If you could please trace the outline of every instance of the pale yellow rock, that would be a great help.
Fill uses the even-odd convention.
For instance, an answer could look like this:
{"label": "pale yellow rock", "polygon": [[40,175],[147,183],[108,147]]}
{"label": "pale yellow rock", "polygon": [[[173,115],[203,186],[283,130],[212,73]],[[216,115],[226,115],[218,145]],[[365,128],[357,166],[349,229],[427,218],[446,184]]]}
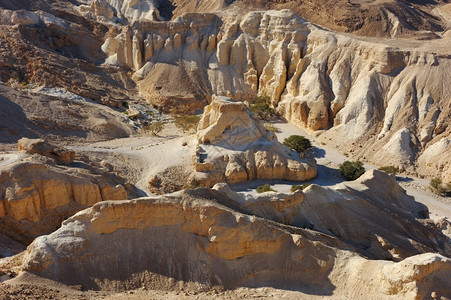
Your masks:
{"label": "pale yellow rock", "polygon": [[79,173],[81,169],[60,165],[55,166],[42,164],[38,157],[34,156],[25,162],[19,161],[0,169],[0,189],[5,192],[0,199],[0,220],[1,228],[8,228],[6,234],[28,243],[29,239],[41,234],[46,233],[59,227],[61,220],[80,210],[103,200],[122,200],[128,198],[128,194],[123,185],[112,186],[105,180],[86,171],[83,175]]}
{"label": "pale yellow rock", "polygon": [[129,197],[126,191],[124,186],[120,185],[114,186],[106,185],[102,187],[101,188],[101,198],[107,200],[125,200]]}
{"label": "pale yellow rock", "polygon": [[143,63],[143,46],[142,37],[135,34],[133,37],[132,41],[132,45],[133,51],[132,49],[133,57],[133,68],[134,70],[138,70],[142,67]]}
{"label": "pale yellow rock", "polygon": [[315,177],[317,172],[315,159],[297,159],[298,155],[279,143],[274,134],[267,132],[262,123],[251,116],[249,109],[241,102],[234,101],[229,98],[213,96],[213,102],[205,108],[204,113],[198,125],[197,139],[199,144],[196,156],[195,168],[196,172],[193,176],[193,180],[206,186],[211,186],[221,181],[232,183],[236,183],[256,179],[282,179],[298,181],[304,181]]}
{"label": "pale yellow rock", "polygon": [[182,47],[182,36],[178,33],[176,33],[173,38],[173,40],[174,48],[178,48]]}
{"label": "pale yellow rock", "polygon": [[112,8],[108,3],[106,0],[92,0],[91,4],[91,8],[93,12],[96,16],[103,17],[108,20],[112,20],[114,16],[114,12]]}
{"label": "pale yellow rock", "polygon": [[75,152],[59,147],[53,145],[49,143],[42,139],[37,139],[21,138],[18,142],[18,150],[26,152],[31,154],[35,154],[35,153],[49,157],[54,158],[64,163],[69,164],[73,162],[75,158]]}
{"label": "pale yellow rock", "polygon": [[[412,173],[449,179],[449,161],[438,164],[418,160],[429,147],[450,136],[449,116],[451,93],[444,87],[451,86],[451,77],[444,76],[451,67],[447,53],[431,51],[419,46],[413,52],[409,45],[402,44],[395,48],[392,42],[363,40],[323,30],[300,18],[289,10],[251,12],[245,14],[219,18],[210,14],[186,14],[172,21],[153,23],[136,29],[144,36],[151,34],[155,36],[152,53],[144,55],[143,68],[138,70],[127,63],[119,63],[130,67],[139,74],[135,74],[141,94],[148,100],[163,110],[174,113],[194,112],[203,108],[213,95],[227,96],[240,101],[248,101],[259,95],[269,96],[275,109],[293,124],[313,131],[321,130],[318,134],[348,154],[351,150],[350,158],[367,160],[376,165],[395,165]],[[172,39],[178,34],[186,42],[172,52]],[[124,51],[122,46],[117,48],[117,61],[124,62]],[[170,74],[163,80],[161,74]],[[115,62],[113,53],[110,62]],[[403,138],[403,143],[398,143],[399,138]],[[182,63],[174,65],[169,61]],[[410,138],[406,138],[408,129]]]}
{"label": "pale yellow rock", "polygon": [[[115,289],[134,289],[132,282],[139,276],[141,286],[169,286],[175,279],[186,288],[203,289],[220,286],[229,289],[254,285],[309,291],[310,295],[326,294],[356,299],[366,294],[379,299],[391,298],[404,299],[428,298],[432,293],[438,297],[449,297],[450,283],[446,280],[451,274],[451,259],[436,253],[428,253],[412,256],[400,262],[379,259],[371,260],[352,252],[353,243],[346,244],[330,235],[296,226],[289,226],[248,214],[240,213],[229,207],[241,203],[245,207],[276,214],[291,210],[292,215],[305,200],[301,192],[278,199],[267,196],[248,206],[244,198],[233,200],[227,197],[226,186],[221,187],[222,192],[206,189],[189,190],[161,197],[99,203],[67,219],[57,231],[49,235],[37,238],[28,248],[24,256],[22,269],[69,285],[82,285],[86,288]],[[351,204],[350,211],[363,208],[353,201],[346,199]],[[339,219],[343,223],[348,222],[358,226],[360,220]],[[337,198],[320,199],[320,203],[335,203]],[[407,220],[398,212],[392,217],[402,222]],[[319,215],[323,212],[320,207],[309,213]],[[369,174],[361,182],[372,180],[375,174]],[[375,219],[382,227],[384,221]],[[367,208],[366,214],[371,214],[371,208]],[[390,206],[385,206],[384,210],[391,210]],[[328,213],[341,212],[332,209]]]}

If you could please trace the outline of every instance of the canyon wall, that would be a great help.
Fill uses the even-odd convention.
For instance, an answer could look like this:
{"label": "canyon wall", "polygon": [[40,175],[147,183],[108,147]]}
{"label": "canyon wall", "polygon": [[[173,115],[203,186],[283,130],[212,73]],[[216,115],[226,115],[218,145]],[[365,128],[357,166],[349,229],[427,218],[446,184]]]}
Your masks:
{"label": "canyon wall", "polygon": [[[450,135],[451,129],[448,125],[451,112],[451,76],[445,76],[451,67],[448,53],[421,51],[415,44],[397,47],[336,34],[321,29],[307,22],[288,10],[249,13],[242,17],[218,17],[212,14],[186,14],[171,22],[138,22],[132,27],[125,26],[118,35],[111,33],[102,47],[109,56],[108,63],[121,65],[132,69],[142,95],[163,110],[175,113],[199,110],[208,102],[212,94],[228,96],[238,100],[248,100],[258,95],[268,95],[276,109],[292,123],[317,133],[325,142],[333,144],[351,156],[379,164],[392,164],[412,172],[419,162],[419,173],[426,175],[441,173],[447,181],[450,177],[449,159],[436,164],[426,150],[432,146],[442,149]],[[445,153],[450,151],[447,145]]]}

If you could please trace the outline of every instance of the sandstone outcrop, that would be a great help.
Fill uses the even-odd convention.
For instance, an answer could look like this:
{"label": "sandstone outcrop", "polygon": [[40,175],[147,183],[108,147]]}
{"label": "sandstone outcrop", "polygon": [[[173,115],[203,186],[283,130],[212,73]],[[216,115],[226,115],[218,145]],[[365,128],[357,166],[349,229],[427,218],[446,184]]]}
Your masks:
{"label": "sandstone outcrop", "polygon": [[439,252],[446,256],[451,256],[450,238],[442,233],[440,228],[431,225],[425,220],[429,215],[427,207],[415,201],[413,197],[406,195],[405,191],[398,185],[394,176],[376,170],[372,170],[367,172],[355,181],[343,183],[330,188],[313,185],[292,194],[271,193],[268,195],[250,196],[245,197],[230,190],[229,186],[222,184],[217,184],[214,188],[224,193],[238,205],[243,212],[297,227],[308,228],[331,235],[353,246],[355,251],[373,259],[387,259],[397,261],[415,255],[427,252]]}
{"label": "sandstone outcrop", "polygon": [[140,20],[149,20],[162,21],[158,8],[158,6],[160,1],[156,0],[92,0],[89,5],[80,5],[78,8],[82,14],[88,17],[95,18],[100,21],[106,21],[117,22],[124,19],[131,23]]}
{"label": "sandstone outcrop", "polygon": [[104,200],[122,200],[128,198],[128,192],[122,184],[121,179],[112,175],[106,176],[97,170],[75,166],[57,165],[51,160],[36,155],[26,156],[15,162],[0,168],[0,232],[22,242],[27,243],[31,242],[36,236],[49,233],[58,228],[63,220],[78,211]]}
{"label": "sandstone outcrop", "polygon": [[[297,16],[291,10],[252,12],[232,20],[225,17],[221,19],[213,15],[187,14],[163,25],[145,21],[138,27],[124,27],[121,34],[112,34],[104,46],[112,61],[132,69],[143,96],[163,110],[174,112],[189,111],[193,112],[201,108],[213,94],[231,97],[238,100],[248,100],[258,95],[270,96],[273,105],[283,116],[296,125],[315,131],[322,130],[320,137],[357,158],[364,158],[375,164],[394,165],[410,172],[429,174],[431,170],[415,169],[415,164],[428,147],[449,136],[451,131],[447,123],[450,111],[449,100],[451,96],[449,90],[442,87],[451,85],[450,78],[442,76],[450,68],[449,51],[438,42],[433,53],[420,43],[415,52],[406,47],[397,48],[389,44],[364,41],[322,30]],[[191,32],[181,28],[182,24],[190,24]]]}
{"label": "sandstone outcrop", "polygon": [[24,151],[30,154],[36,154],[34,153],[52,158],[58,159],[61,163],[69,164],[73,162],[75,158],[75,152],[67,149],[57,147],[49,143],[42,139],[35,139],[23,138],[18,141],[18,151]]}
{"label": "sandstone outcrop", "polygon": [[[370,260],[350,252],[353,243],[347,244],[331,235],[308,229],[283,224],[239,212],[229,207],[236,206],[223,193],[207,189],[195,189],[156,198],[145,198],[133,200],[100,202],[66,220],[60,229],[50,235],[37,238],[28,248],[22,266],[24,270],[71,285],[80,285],[84,288],[115,290],[134,289],[138,287],[171,289],[175,284],[183,284],[186,290],[207,290],[218,286],[226,288],[271,286],[277,288],[292,289],[313,295],[340,295],[351,297],[358,297],[363,294],[381,298],[390,297],[408,299],[428,297],[433,293],[438,297],[449,297],[449,284],[446,280],[451,273],[451,259],[435,253],[420,254],[398,262],[379,260]],[[343,222],[353,223],[353,228],[358,227],[359,220],[339,219]],[[398,222],[402,223],[405,217],[400,215]],[[315,210],[319,214],[325,211]]]}
{"label": "sandstone outcrop", "polygon": [[314,178],[317,171],[315,159],[300,159],[299,154],[280,144],[274,134],[267,132],[261,121],[253,117],[251,112],[242,102],[238,102],[226,97],[213,97],[212,103],[204,109],[204,113],[198,125],[197,138],[199,144],[196,152],[194,181],[204,186],[211,186],[219,182],[235,183],[257,179],[280,179],[298,181],[302,181]]}

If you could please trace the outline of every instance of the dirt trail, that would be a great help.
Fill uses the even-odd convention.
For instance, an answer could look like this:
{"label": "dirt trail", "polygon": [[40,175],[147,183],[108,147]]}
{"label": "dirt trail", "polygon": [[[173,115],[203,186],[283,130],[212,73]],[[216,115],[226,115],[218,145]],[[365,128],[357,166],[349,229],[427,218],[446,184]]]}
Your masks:
{"label": "dirt trail", "polygon": [[0,168],[6,166],[15,162],[20,159],[21,155],[18,153],[4,153],[0,154]]}

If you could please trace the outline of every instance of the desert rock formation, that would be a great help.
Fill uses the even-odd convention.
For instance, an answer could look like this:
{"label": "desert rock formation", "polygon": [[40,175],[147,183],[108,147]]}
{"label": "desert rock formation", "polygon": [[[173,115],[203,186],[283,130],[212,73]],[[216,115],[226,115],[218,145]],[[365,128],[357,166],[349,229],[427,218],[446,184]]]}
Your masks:
{"label": "desert rock formation", "polygon": [[[138,27],[124,27],[122,33],[114,37],[109,37],[102,48],[110,57],[107,61],[129,67],[135,71],[135,77],[143,95],[161,109],[174,112],[199,110],[213,94],[228,96],[238,100],[248,100],[257,95],[266,95],[271,97],[274,107],[291,122],[314,131],[324,130],[324,139],[335,141],[336,136],[344,137],[335,145],[357,158],[363,157],[375,164],[392,164],[412,172],[420,156],[428,153],[427,149],[451,134],[446,121],[449,117],[449,77],[443,76],[450,67],[446,50],[433,53],[375,43],[324,31],[300,18],[288,10],[279,11],[251,12],[240,18],[220,19],[214,15],[191,14],[182,16],[173,21],[160,24],[144,22]],[[449,169],[449,160],[440,165],[442,169]],[[427,174],[431,171],[420,168],[420,174]],[[189,24],[189,32],[184,24]]]}
{"label": "desert rock formation", "polygon": [[76,212],[104,200],[122,200],[128,198],[128,193],[121,178],[105,170],[87,166],[81,161],[67,166],[67,160],[63,166],[53,159],[37,154],[31,155],[17,153],[18,159],[0,167],[0,232],[25,243],[29,243],[37,236],[51,232],[59,227],[62,221]]}
{"label": "desert rock formation", "polygon": [[[367,172],[356,181],[343,183],[331,188],[312,185],[301,191],[291,194],[285,194],[269,192],[256,197],[250,195],[246,197],[234,192],[227,185],[219,184],[213,188],[225,193],[246,213],[297,227],[308,228],[331,235],[353,246],[355,251],[373,259],[387,259],[396,261],[415,255],[427,252],[440,252],[449,257],[451,254],[450,239],[426,220],[429,216],[427,207],[417,202],[398,185],[394,176],[376,170],[372,170]],[[430,236],[436,236],[435,240],[431,242]],[[399,219],[403,220],[400,224]]]}
{"label": "desert rock formation", "polygon": [[317,172],[315,159],[301,159],[297,153],[280,144],[274,134],[267,132],[261,121],[253,117],[249,109],[241,102],[234,101],[230,98],[213,96],[212,103],[205,108],[203,116],[199,123],[197,134],[198,146],[196,154],[194,181],[204,186],[211,186],[219,182],[237,183],[257,179],[280,179],[296,181],[302,181],[314,178]]}
{"label": "desert rock formation", "polygon": [[26,152],[30,154],[37,154],[49,157],[54,158],[65,164],[69,164],[73,162],[75,158],[75,152],[67,149],[57,147],[49,143],[42,139],[35,139],[23,138],[18,141],[18,150]]}
{"label": "desert rock formation", "polygon": [[[86,1],[84,6],[93,8],[101,16],[126,19],[127,9],[131,9],[128,21],[95,22],[97,17],[70,16],[81,13],[69,5],[58,2],[60,7],[56,10],[42,1],[36,4],[5,4],[0,20],[5,26],[0,38],[4,44],[0,72],[1,81],[14,85],[34,84],[63,87],[69,91],[109,105],[120,106],[138,91],[159,109],[176,113],[200,110],[209,102],[213,94],[247,100],[257,95],[269,95],[278,111],[291,122],[311,130],[319,130],[324,140],[333,144],[354,158],[364,159],[374,164],[392,164],[415,174],[441,176],[448,181],[449,159],[435,165],[431,147],[437,149],[443,146],[443,139],[449,137],[449,76],[443,76],[449,69],[448,33],[442,32],[439,39],[426,42],[411,41],[375,40],[337,34],[318,28],[289,10],[252,12],[237,16],[237,10],[244,4],[250,9],[257,7],[291,8],[303,11],[290,0],[264,3],[236,1],[230,6],[229,1],[198,2],[194,4],[190,1],[172,1],[171,5],[148,0],[134,1]],[[332,3],[337,9],[326,9],[330,2],[304,1],[306,18],[312,19],[314,11],[337,15],[345,9],[344,19],[318,17],[325,20],[331,20],[345,31],[377,32],[371,26],[386,28],[376,21],[385,20],[390,35],[406,34],[425,37],[423,33],[446,29],[446,9],[432,10],[433,5],[401,1]],[[163,15],[175,14],[171,22],[152,21],[157,10]],[[364,12],[363,22],[352,19],[355,11]],[[131,69],[136,83],[123,71],[114,65]],[[73,66],[74,73],[65,71],[65,66]],[[361,24],[361,28],[347,28],[352,24]],[[17,8],[34,9],[22,12]],[[376,16],[374,21],[368,15]],[[45,64],[40,57],[46,57]],[[229,7],[217,14],[218,10]],[[50,31],[51,37],[45,36]]]}
{"label": "desert rock formation", "polygon": [[33,90],[17,90],[0,83],[0,104],[2,108],[0,112],[0,146],[2,150],[15,150],[19,139],[25,136],[31,138],[44,138],[53,144],[58,145],[65,142],[79,142],[83,141],[90,142],[100,141],[112,138],[126,137],[136,132],[132,124],[124,114],[71,93],[61,88],[44,88]]}
{"label": "desert rock formation", "polygon": [[[417,298],[428,297],[432,294],[449,297],[449,284],[443,280],[451,273],[451,260],[439,254],[428,253],[411,256],[399,262],[368,259],[350,252],[355,243],[342,241],[339,233],[324,233],[299,226],[290,226],[240,212],[236,203],[222,192],[202,188],[154,198],[98,203],[66,220],[61,228],[50,235],[37,238],[28,248],[23,265],[25,270],[72,285],[81,285],[86,288],[122,290],[144,286],[150,289],[154,286],[170,288],[177,282],[184,281],[186,289],[205,290],[217,285],[227,288],[262,286],[293,289],[316,295],[331,295],[335,294],[355,297],[361,293],[376,297]],[[330,209],[329,213],[342,223],[348,223],[347,230],[357,232],[365,218],[339,218],[344,211],[358,209],[365,214],[371,214],[370,208],[356,203],[354,208]],[[355,185],[357,195],[367,188],[368,182],[381,175],[372,173]],[[387,210],[394,213],[401,221],[414,222],[414,216],[393,211],[394,206],[387,201]],[[309,215],[322,214],[325,208],[309,206]],[[374,219],[384,228],[385,219]],[[439,236],[434,233],[429,236],[430,242]],[[330,194],[323,199],[332,203]],[[310,202],[325,202],[305,199],[306,205]],[[268,211],[274,211],[275,207],[266,206]],[[347,286],[350,281],[354,284],[352,290]]]}

